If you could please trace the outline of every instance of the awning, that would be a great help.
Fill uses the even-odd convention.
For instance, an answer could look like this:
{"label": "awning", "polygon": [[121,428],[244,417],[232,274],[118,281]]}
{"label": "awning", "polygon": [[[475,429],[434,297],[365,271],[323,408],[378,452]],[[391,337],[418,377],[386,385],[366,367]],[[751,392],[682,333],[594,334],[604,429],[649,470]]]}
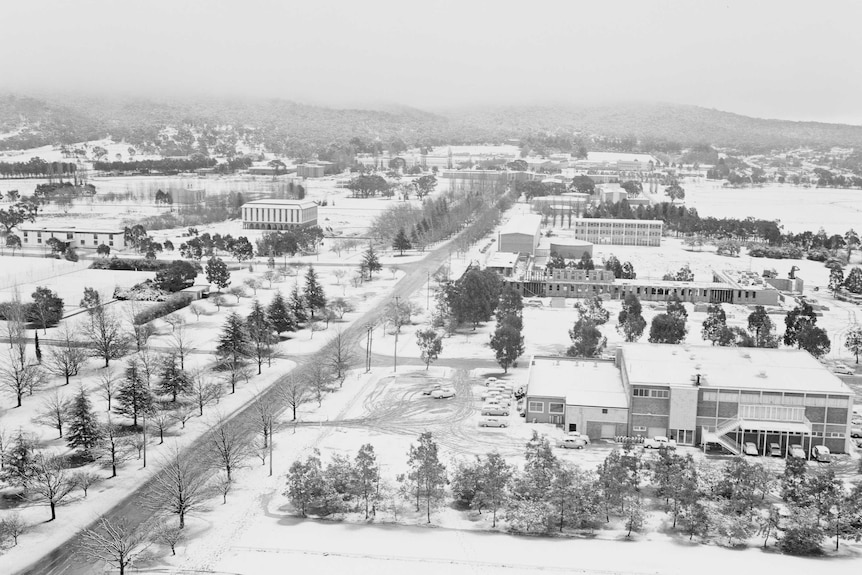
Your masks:
{"label": "awning", "polygon": [[775,433],[789,433],[812,434],[812,429],[808,424],[801,422],[770,421],[758,420],[740,419],[738,428],[744,430],[761,431]]}

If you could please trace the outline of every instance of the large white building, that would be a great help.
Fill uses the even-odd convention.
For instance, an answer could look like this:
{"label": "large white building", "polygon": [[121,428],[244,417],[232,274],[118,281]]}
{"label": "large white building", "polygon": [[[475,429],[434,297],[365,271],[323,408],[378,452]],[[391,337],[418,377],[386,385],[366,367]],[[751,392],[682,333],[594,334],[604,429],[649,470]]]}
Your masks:
{"label": "large white building", "polygon": [[98,229],[89,227],[65,226],[52,226],[31,224],[18,226],[21,236],[22,248],[45,246],[50,238],[55,238],[68,246],[86,249],[97,249],[99,245],[103,244],[110,247],[112,251],[124,249],[126,246],[123,227],[119,227]]}
{"label": "large white building", "polygon": [[318,207],[315,202],[307,200],[263,199],[245,203],[242,207],[243,229],[274,230],[286,230],[294,228],[313,226],[317,225],[318,215]]}
{"label": "large white building", "polygon": [[659,220],[640,220],[589,218],[572,220],[570,233],[573,238],[597,244],[647,246],[660,246],[663,222]]}

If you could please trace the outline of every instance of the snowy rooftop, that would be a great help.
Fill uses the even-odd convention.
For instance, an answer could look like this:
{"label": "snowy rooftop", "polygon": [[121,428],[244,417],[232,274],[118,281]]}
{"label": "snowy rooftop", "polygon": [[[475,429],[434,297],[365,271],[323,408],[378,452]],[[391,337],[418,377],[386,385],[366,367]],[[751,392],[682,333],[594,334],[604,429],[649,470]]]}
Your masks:
{"label": "snowy rooftop", "polygon": [[500,230],[500,234],[520,234],[535,235],[538,231],[541,225],[541,216],[537,214],[520,214],[512,217]]}
{"label": "snowy rooftop", "polygon": [[527,392],[527,396],[556,397],[564,397],[567,404],[587,406],[627,408],[627,396],[624,390],[619,370],[615,366],[613,362],[570,358],[536,356],[531,361]]}
{"label": "snowy rooftop", "polygon": [[487,261],[486,267],[495,267],[510,268],[514,267],[518,259],[519,255],[515,253],[501,252],[495,252]]}
{"label": "snowy rooftop", "polygon": [[263,206],[276,207],[297,206],[303,209],[318,206],[314,201],[306,200],[278,199],[261,199],[247,202],[242,206],[254,206],[258,207]]}
{"label": "snowy rooftop", "polygon": [[622,344],[623,360],[630,383],[688,386],[693,386],[692,376],[698,373],[702,374],[701,386],[710,388],[782,390],[796,392],[806,391],[823,393],[852,394],[851,389],[806,351],[791,349],[744,348],[655,344]]}
{"label": "snowy rooftop", "polygon": [[610,152],[588,152],[587,162],[605,162],[610,163],[624,161],[637,161],[645,164],[655,160],[652,156],[645,154],[619,153]]}

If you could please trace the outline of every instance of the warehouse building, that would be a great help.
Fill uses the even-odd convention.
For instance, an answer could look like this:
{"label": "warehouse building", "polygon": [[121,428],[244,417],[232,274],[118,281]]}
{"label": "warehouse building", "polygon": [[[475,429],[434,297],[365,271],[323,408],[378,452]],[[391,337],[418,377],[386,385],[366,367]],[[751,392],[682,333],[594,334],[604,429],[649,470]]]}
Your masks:
{"label": "warehouse building", "polygon": [[317,226],[318,206],[314,201],[299,200],[263,199],[252,201],[242,205],[242,213],[243,229],[274,230],[285,230],[300,227]]}
{"label": "warehouse building", "polygon": [[534,254],[540,240],[541,216],[530,214],[514,215],[501,229],[498,235],[497,252]]}

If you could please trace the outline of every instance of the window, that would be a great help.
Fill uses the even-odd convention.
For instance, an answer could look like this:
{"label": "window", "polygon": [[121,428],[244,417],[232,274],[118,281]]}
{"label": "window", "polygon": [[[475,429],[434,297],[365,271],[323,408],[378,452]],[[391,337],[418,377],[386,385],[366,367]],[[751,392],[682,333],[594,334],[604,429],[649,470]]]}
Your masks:
{"label": "window", "polygon": [[633,426],[633,431],[636,432],[646,432],[647,428],[644,426]]}
{"label": "window", "polygon": [[114,242],[113,241],[109,241],[109,244],[107,245],[112,246],[114,245]]}
{"label": "window", "polygon": [[608,409],[603,408],[602,410],[602,414],[608,414]]}
{"label": "window", "polygon": [[825,396],[806,396],[804,403],[805,406],[818,407],[825,407],[827,401]]}
{"label": "window", "polygon": [[66,233],[66,239],[68,240],[72,240],[73,238],[73,233]]}
{"label": "window", "polygon": [[640,388],[636,388],[634,389],[633,390],[633,396],[636,397],[648,397],[649,395],[649,390],[647,389]]}
{"label": "window", "polygon": [[658,398],[665,399],[669,398],[669,390],[651,390],[650,393],[650,397],[654,398]]}
{"label": "window", "polygon": [[562,403],[549,403],[548,410],[549,413],[564,413],[564,404]]}
{"label": "window", "polygon": [[718,401],[718,392],[714,391],[703,391],[702,401],[707,402],[714,402]]}
{"label": "window", "polygon": [[85,246],[85,240],[81,239],[80,241],[80,245]]}
{"label": "window", "polygon": [[97,234],[93,234],[93,238],[94,240],[98,240],[98,236]]}
{"label": "window", "polygon": [[113,240],[114,238],[114,234],[109,234],[109,240]]}
{"label": "window", "polygon": [[530,401],[528,404],[528,411],[536,413],[544,413],[544,402],[538,402]]}
{"label": "window", "polygon": [[841,407],[845,408],[848,407],[848,399],[844,397],[829,397],[827,400],[827,407]]}

